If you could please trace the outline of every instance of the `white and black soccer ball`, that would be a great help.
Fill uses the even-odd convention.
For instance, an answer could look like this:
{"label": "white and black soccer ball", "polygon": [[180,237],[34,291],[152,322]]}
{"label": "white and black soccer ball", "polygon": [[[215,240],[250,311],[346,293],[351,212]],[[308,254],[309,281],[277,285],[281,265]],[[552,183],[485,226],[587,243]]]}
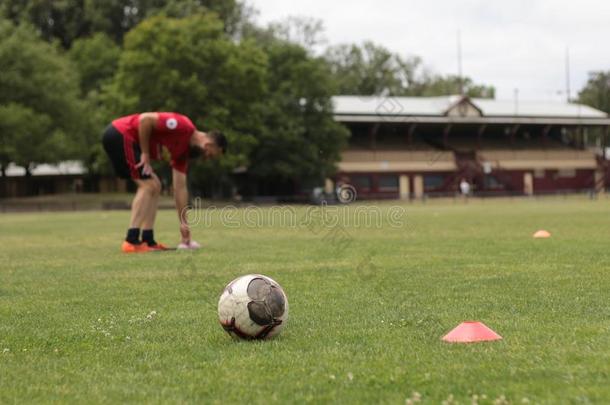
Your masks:
{"label": "white and black soccer ball", "polygon": [[281,286],[272,279],[266,276],[257,274],[250,274],[235,279],[226,286],[219,300],[218,307],[219,320],[222,326],[231,336],[243,339],[261,339],[270,338],[279,334],[284,327],[288,317],[288,300]]}

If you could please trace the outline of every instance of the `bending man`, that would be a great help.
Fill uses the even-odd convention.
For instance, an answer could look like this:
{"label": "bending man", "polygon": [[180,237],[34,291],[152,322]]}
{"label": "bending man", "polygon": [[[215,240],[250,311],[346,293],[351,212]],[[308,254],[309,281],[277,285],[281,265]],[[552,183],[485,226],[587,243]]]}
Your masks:
{"label": "bending man", "polygon": [[227,142],[223,134],[217,131],[205,132],[198,131],[188,117],[177,113],[161,112],[148,112],[117,118],[106,129],[103,136],[103,146],[109,157],[118,176],[125,179],[131,179],[137,184],[137,191],[131,207],[131,218],[126,238],[122,245],[122,252],[146,252],[152,250],[163,250],[167,249],[164,245],[155,241],[153,230],[156,216],[158,201],[161,191],[161,183],[150,164],[151,160],[160,160],[163,148],[169,152],[175,201],[180,223],[181,246],[193,247],[197,244],[192,240],[186,216],[186,208],[188,204],[188,193],[186,176],[189,158],[201,157],[205,159],[215,158],[225,153]]}

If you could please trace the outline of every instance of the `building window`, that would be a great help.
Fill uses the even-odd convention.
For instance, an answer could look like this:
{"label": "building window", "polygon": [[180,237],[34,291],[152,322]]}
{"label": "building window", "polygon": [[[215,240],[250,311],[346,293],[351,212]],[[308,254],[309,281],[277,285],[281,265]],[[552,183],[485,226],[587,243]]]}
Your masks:
{"label": "building window", "polygon": [[556,177],[559,178],[574,178],[576,175],[576,170],[574,169],[559,169],[556,174]]}
{"label": "building window", "polygon": [[365,176],[359,175],[361,176],[350,176],[351,183],[357,190],[362,191],[369,191],[371,187],[371,181],[370,176]]}
{"label": "building window", "polygon": [[379,177],[379,190],[382,191],[397,191],[399,188],[399,183],[398,176],[394,175],[384,175]]}
{"label": "building window", "polygon": [[503,188],[502,182],[501,184],[496,177],[491,175],[487,175],[484,180],[485,188],[490,189],[496,189]]}
{"label": "building window", "polygon": [[425,175],[424,178],[424,189],[427,190],[432,190],[437,189],[442,187],[444,183],[444,176],[440,175]]}

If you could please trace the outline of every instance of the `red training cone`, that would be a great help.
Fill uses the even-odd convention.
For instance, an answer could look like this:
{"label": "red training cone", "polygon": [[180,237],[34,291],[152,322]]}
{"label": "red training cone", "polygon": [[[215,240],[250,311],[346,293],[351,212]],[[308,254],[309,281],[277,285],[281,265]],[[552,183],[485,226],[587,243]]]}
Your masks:
{"label": "red training cone", "polygon": [[464,343],[499,340],[503,338],[481,322],[472,321],[468,321],[460,324],[442,338],[443,341],[455,343]]}

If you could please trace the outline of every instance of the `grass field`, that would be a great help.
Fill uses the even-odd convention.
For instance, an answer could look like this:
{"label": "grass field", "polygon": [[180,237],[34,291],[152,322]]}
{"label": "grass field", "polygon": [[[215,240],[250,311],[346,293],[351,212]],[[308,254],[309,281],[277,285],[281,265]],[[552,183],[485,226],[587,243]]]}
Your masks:
{"label": "grass field", "polygon": [[[128,217],[128,212],[0,214],[0,403],[46,402],[93,403],[141,402],[244,403],[444,403],[610,403],[610,200],[573,199],[472,201],[468,204],[442,201],[404,205],[403,226],[370,227],[313,225],[291,227],[267,224],[259,227],[222,225],[217,211],[210,226],[195,226],[194,237],[206,246],[201,251],[122,255],[118,250]],[[223,286],[235,276],[255,272],[267,274],[282,284],[290,300],[290,320],[280,338],[265,342],[237,342],[230,339],[217,323],[216,303]],[[463,345],[443,343],[439,338],[463,320],[481,320],[504,337],[502,341]],[[162,211],[158,219],[157,240],[177,243],[177,223],[174,212]],[[553,232],[551,240],[533,240],[530,235],[540,228]],[[307,209],[297,206],[296,213],[302,219]],[[385,218],[391,204],[380,205]]]}

